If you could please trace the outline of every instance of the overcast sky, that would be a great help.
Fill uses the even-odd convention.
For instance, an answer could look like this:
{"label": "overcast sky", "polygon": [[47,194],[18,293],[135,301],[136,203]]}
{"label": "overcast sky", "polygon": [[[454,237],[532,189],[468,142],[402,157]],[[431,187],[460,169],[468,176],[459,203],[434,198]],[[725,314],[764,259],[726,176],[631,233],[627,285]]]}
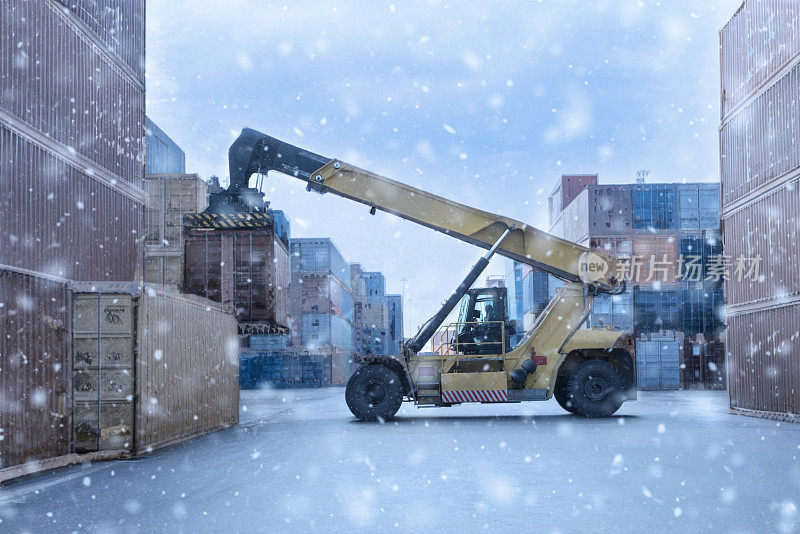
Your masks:
{"label": "overcast sky", "polygon": [[[719,65],[718,32],[738,8],[740,0],[458,2],[340,2],[332,0],[301,2],[150,0],[147,4],[147,114],[186,151],[187,171],[227,178],[227,149],[244,125],[324,155],[340,159],[461,202],[523,220],[547,230],[547,197],[561,173],[600,173],[600,182],[631,182],[637,169],[651,170],[649,181],[718,181]],[[368,270],[383,270],[389,291],[399,293],[406,277],[406,334],[411,335],[451,292],[481,253],[479,249],[385,214],[369,215],[366,207],[337,197],[307,193],[300,181],[273,172],[264,188],[273,208],[284,210],[291,219],[293,237],[332,237],[348,261],[360,262]],[[503,262],[494,262],[489,271],[501,274]]]}

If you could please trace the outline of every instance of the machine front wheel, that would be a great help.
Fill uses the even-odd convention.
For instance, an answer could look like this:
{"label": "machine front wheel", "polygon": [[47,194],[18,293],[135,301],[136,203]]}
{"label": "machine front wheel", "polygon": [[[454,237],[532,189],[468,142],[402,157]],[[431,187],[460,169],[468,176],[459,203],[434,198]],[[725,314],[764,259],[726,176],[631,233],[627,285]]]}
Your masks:
{"label": "machine front wheel", "polygon": [[615,413],[624,402],[624,381],[620,372],[614,365],[602,360],[588,360],[577,367],[568,375],[565,388],[566,396],[565,402],[570,403],[574,413],[587,417],[608,417]]}
{"label": "machine front wheel", "polygon": [[567,376],[559,376],[556,382],[553,395],[560,406],[565,410],[571,413],[575,414],[575,407],[570,397],[568,396],[566,386],[567,380]]}
{"label": "machine front wheel", "polygon": [[357,419],[364,421],[383,421],[390,420],[400,408],[403,398],[403,388],[400,379],[394,371],[384,365],[378,364],[370,364],[360,368],[352,375],[347,384],[346,391],[346,402],[350,410]]}

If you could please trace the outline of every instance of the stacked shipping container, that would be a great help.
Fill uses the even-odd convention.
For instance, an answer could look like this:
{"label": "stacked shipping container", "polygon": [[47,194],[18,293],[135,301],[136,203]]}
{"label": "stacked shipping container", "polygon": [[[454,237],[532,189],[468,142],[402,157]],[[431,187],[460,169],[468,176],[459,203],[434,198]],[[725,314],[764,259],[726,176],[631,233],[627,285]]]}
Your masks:
{"label": "stacked shipping container", "polygon": [[148,174],[144,181],[146,200],[145,225],[145,254],[144,277],[145,283],[162,286],[166,289],[176,291],[183,287],[184,225],[183,218],[185,214],[203,211],[208,205],[207,184],[195,174]]}
{"label": "stacked shipping container", "polygon": [[[634,331],[644,344],[664,331],[679,332],[684,335],[674,343],[711,344],[721,336],[722,274],[715,276],[711,265],[722,258],[719,225],[719,185],[711,183],[687,183],[600,185],[592,175],[564,175],[551,196],[550,206],[564,206],[560,213],[551,213],[552,233],[617,257],[626,272],[621,274],[628,282],[628,292],[618,296],[599,296],[588,324],[595,327]],[[705,387],[720,387],[717,373],[644,372],[640,387],[673,388],[696,386],[691,380],[703,380]],[[649,349],[651,355],[646,365],[655,365],[662,352]],[[539,295],[553,294],[552,290],[538,290]],[[671,368],[671,360],[665,357],[663,364]],[[526,316],[526,327],[532,323],[532,317]],[[573,200],[561,198],[568,191]],[[530,302],[525,311],[531,310],[534,304]],[[558,285],[549,280],[547,286]],[[646,377],[654,377],[651,385]],[[710,382],[703,377],[713,377]]]}
{"label": "stacked shipping container", "polygon": [[795,419],[800,411],[800,348],[797,333],[800,328],[800,268],[798,262],[798,232],[796,219],[800,213],[800,149],[800,125],[797,120],[800,112],[800,7],[794,2],[761,0],[745,2],[720,33],[722,90],[720,136],[722,189],[721,193],[725,254],[731,257],[757,258],[760,265],[758,276],[744,278],[732,277],[727,280],[727,349],[731,407],[741,412]]}
{"label": "stacked shipping container", "polygon": [[145,175],[158,174],[182,174],[186,172],[185,167],[185,153],[171,138],[148,117],[146,117],[146,150]]}
{"label": "stacked shipping container", "polygon": [[351,268],[331,240],[326,238],[302,238],[291,240],[291,286],[292,346],[298,351],[329,355],[331,362],[331,384],[343,385],[349,376],[353,352],[351,277]]}
{"label": "stacked shipping container", "polygon": [[68,402],[70,313],[66,280],[133,281],[142,278],[143,189],[144,123],[144,1],[114,2],[34,2],[3,0],[0,4],[0,79],[3,88],[0,97],[0,173],[6,186],[0,204],[0,226],[7,238],[0,250],[0,262],[3,306],[1,310],[0,394],[3,404],[0,420],[5,435],[0,444],[0,464],[5,466],[69,453],[71,416]]}

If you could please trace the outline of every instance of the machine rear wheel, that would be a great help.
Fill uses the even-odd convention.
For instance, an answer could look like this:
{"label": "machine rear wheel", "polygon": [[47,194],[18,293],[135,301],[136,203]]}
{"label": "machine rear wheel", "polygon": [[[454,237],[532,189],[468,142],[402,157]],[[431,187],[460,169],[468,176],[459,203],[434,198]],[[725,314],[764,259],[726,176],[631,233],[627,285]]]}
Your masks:
{"label": "machine rear wheel", "polygon": [[624,381],[618,369],[606,361],[600,360],[589,360],[576,367],[568,376],[565,387],[567,402],[571,403],[575,413],[587,417],[608,417],[615,413],[619,408],[624,400]]}
{"label": "machine rear wheel", "polygon": [[370,364],[360,368],[352,375],[347,384],[346,391],[346,402],[353,415],[360,420],[367,421],[390,420],[400,408],[403,398],[403,388],[400,380],[396,373],[384,365],[378,364]]}

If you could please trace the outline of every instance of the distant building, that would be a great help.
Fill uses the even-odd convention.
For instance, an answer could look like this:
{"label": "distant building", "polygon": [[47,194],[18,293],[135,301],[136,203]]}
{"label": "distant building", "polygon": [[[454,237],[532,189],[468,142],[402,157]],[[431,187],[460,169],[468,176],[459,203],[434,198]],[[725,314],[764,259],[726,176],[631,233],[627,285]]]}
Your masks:
{"label": "distant building", "polygon": [[146,117],[145,132],[145,145],[146,149],[145,168],[145,174],[181,174],[186,172],[185,157],[184,151],[159,127],[148,117]]}
{"label": "distant building", "polygon": [[398,295],[386,295],[386,277],[380,272],[374,272],[364,271],[360,264],[350,264],[351,284],[354,289],[354,351],[359,354],[399,354],[403,340],[402,298]]}
{"label": "distant building", "polygon": [[[719,210],[719,183],[697,183],[598,184],[597,175],[563,175],[549,198],[550,233],[616,257],[620,265],[619,277],[627,280],[627,291],[619,296],[601,295],[595,298],[588,326],[634,332],[647,350],[641,353],[639,383],[644,388],[712,387],[724,388],[723,362],[719,360],[722,330],[723,280],[717,264],[722,258]],[[554,295],[562,281],[515,262],[506,276],[522,277],[522,313],[526,328],[530,328],[534,318]],[[660,350],[664,347],[676,348],[668,355],[644,353],[653,348]],[[709,367],[701,358],[714,353],[713,372],[707,372]],[[652,346],[645,344],[651,340],[660,340]]]}
{"label": "distant building", "polygon": [[402,352],[403,336],[403,326],[402,299],[401,295],[391,294],[386,296],[387,302],[388,325],[387,326],[387,353],[392,354],[399,354]]}

